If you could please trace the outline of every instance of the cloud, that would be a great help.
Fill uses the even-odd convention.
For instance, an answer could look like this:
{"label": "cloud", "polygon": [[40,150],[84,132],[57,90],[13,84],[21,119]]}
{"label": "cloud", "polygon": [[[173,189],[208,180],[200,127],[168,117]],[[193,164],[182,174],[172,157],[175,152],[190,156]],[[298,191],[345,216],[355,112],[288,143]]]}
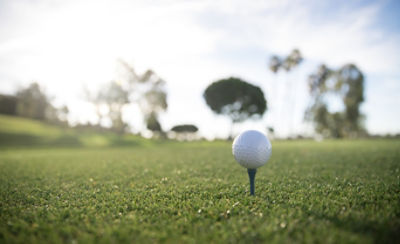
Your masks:
{"label": "cloud", "polygon": [[[382,28],[377,28],[375,24],[379,18],[379,14],[382,8],[381,4],[372,4],[356,8],[340,8],[340,6],[322,6],[316,1],[282,1],[278,3],[273,1],[269,5],[264,2],[253,1],[250,5],[242,4],[242,1],[234,1],[230,3],[230,7],[226,9],[220,7],[220,0],[209,4],[202,16],[206,27],[223,32],[225,36],[221,41],[230,46],[234,49],[238,49],[253,46],[259,47],[269,52],[285,54],[295,47],[299,48],[307,59],[322,62],[337,66],[347,62],[355,62],[363,69],[369,72],[396,73],[400,64],[400,57],[395,54],[400,53],[400,33],[388,33]],[[324,17],[318,17],[321,13]]]}

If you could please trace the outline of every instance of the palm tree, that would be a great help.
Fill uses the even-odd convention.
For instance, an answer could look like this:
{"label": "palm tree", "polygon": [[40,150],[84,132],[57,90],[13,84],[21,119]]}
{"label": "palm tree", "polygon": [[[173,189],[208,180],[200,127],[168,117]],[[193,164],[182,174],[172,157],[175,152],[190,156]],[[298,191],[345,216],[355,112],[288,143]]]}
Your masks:
{"label": "palm tree", "polygon": [[[271,56],[269,64],[269,68],[273,73],[278,74],[279,70],[283,70],[288,73],[296,67],[301,63],[303,59],[301,54],[298,49],[293,49],[291,53],[285,58],[281,58],[275,55]],[[289,118],[290,126],[289,133],[291,134],[292,127],[293,123],[293,114],[296,112],[295,107],[296,105],[297,83],[291,84],[290,80],[286,77],[287,82],[282,85],[288,85],[288,88],[284,89],[286,91],[284,96],[279,97],[279,101],[278,105],[279,107],[277,113],[277,117],[274,122],[274,126],[276,126],[277,119],[280,120],[281,112],[281,106],[284,98],[289,96],[289,110],[288,108],[289,113],[290,119]],[[275,85],[273,85],[272,94],[277,94]]]}
{"label": "palm tree", "polygon": [[[296,112],[297,99],[298,81],[296,80],[289,80],[288,83],[289,88],[288,91],[290,93],[288,97],[289,99],[289,108],[288,113],[290,117],[289,120],[290,125],[289,126],[289,134],[293,134],[292,130],[294,122],[294,120]],[[289,54],[285,60],[284,65],[285,70],[288,72],[296,68],[303,60],[302,56],[299,50],[297,49],[293,49],[291,53]]]}

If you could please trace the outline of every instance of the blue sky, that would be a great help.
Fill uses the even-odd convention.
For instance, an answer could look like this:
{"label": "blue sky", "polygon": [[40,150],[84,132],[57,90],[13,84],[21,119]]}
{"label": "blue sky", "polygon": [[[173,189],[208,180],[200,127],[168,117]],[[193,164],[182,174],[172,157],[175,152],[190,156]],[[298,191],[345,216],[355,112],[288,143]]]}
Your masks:
{"label": "blue sky", "polygon": [[[238,1],[209,0],[203,1],[129,1],[125,0],[107,1],[84,0],[80,1],[34,0],[4,1],[0,3],[0,93],[10,93],[34,80],[42,84],[48,93],[52,94],[57,105],[67,104],[71,109],[70,122],[95,121],[94,108],[84,100],[83,86],[93,91],[116,77],[116,60],[122,58],[141,71],[151,68],[167,81],[169,109],[161,118],[164,128],[168,129],[177,123],[192,123],[199,126],[201,134],[209,138],[226,136],[229,131],[229,122],[226,118],[212,114],[203,101],[202,92],[212,81],[230,76],[238,76],[263,88],[268,100],[269,110],[261,121],[250,121],[236,126],[236,132],[249,128],[265,130],[266,125],[274,125],[279,134],[310,132],[310,126],[303,122],[303,111],[309,103],[306,81],[307,77],[319,64],[325,63],[333,69],[350,62],[355,63],[366,75],[366,100],[361,109],[367,115],[366,127],[373,133],[400,133],[400,98],[400,56],[400,1]],[[305,58],[305,62],[290,74],[272,74],[267,67],[268,57],[273,54],[287,55],[293,48],[299,48]],[[144,130],[141,117],[135,105],[125,107],[124,119],[131,124],[134,131]],[[296,84],[296,90],[288,91],[284,89],[287,83]]]}

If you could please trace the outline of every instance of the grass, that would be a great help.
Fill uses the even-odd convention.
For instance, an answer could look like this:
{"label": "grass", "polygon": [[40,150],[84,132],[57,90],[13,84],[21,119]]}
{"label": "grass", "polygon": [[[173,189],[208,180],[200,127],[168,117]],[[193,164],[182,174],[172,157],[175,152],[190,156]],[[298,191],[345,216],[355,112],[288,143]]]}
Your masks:
{"label": "grass", "polygon": [[283,243],[309,242],[330,243],[396,243],[400,238],[400,140],[371,140],[367,141],[327,141],[320,143],[308,141],[273,142],[273,155],[268,164],[258,170],[256,178],[256,197],[249,196],[247,172],[233,160],[229,143],[165,143],[160,145],[128,147],[98,148],[37,148],[1,149],[0,156],[0,243],[86,243],[135,242],[140,243],[159,242],[176,243],[209,242],[213,243],[230,242],[248,243],[252,242]]}
{"label": "grass", "polygon": [[97,147],[134,146],[144,144],[151,144],[150,141],[134,135],[118,135],[113,133],[107,132],[100,133],[92,130],[81,130],[70,128],[64,128],[39,121],[25,118],[5,115],[0,115],[0,148],[30,147],[31,145],[46,147],[58,147],[62,146],[67,147]]}

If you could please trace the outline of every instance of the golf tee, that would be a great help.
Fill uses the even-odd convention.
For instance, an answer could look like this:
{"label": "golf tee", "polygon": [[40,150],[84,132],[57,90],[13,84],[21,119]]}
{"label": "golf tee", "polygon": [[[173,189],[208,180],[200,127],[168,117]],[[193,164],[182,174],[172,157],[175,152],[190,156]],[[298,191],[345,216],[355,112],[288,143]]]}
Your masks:
{"label": "golf tee", "polygon": [[255,194],[255,177],[257,170],[258,169],[248,169],[248,173],[250,182],[250,194],[253,195]]}

